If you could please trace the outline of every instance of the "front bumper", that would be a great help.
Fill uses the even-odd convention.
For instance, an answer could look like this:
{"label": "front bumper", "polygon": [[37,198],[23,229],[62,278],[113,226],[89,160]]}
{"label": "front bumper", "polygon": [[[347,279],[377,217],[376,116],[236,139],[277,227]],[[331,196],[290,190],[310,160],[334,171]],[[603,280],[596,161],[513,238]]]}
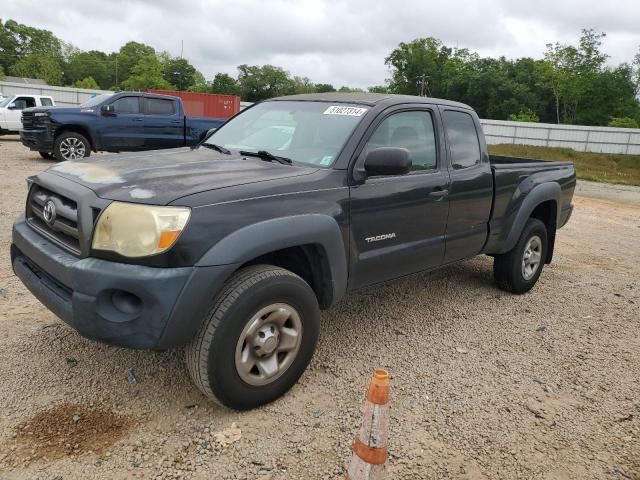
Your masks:
{"label": "front bumper", "polygon": [[231,265],[204,267],[158,268],[112,262],[91,257],[79,258],[70,254],[37,233],[20,217],[14,225],[11,252],[12,269],[29,290],[50,310],[85,337],[121,346],[144,349],[162,349],[185,344],[195,334],[214,296],[235,266]]}
{"label": "front bumper", "polygon": [[53,150],[54,139],[50,132],[47,128],[36,128],[38,129],[22,130],[20,132],[20,137],[23,144],[30,149],[35,151],[52,152]]}

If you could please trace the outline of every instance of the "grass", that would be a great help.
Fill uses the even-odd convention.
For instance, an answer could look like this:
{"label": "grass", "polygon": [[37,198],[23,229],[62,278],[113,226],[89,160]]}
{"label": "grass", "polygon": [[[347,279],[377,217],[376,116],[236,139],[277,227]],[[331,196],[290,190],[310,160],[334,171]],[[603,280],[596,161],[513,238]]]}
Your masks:
{"label": "grass", "polygon": [[640,186],[640,155],[628,155],[580,152],[566,148],[554,148],[522,145],[501,144],[489,146],[489,152],[494,155],[502,155],[547,160],[571,160],[575,165],[577,177],[581,179],[600,182]]}

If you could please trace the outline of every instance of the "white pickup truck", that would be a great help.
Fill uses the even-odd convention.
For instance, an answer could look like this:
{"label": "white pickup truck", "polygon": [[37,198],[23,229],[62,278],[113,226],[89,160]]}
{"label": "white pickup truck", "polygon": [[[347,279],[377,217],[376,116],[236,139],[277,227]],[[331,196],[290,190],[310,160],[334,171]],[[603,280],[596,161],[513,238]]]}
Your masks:
{"label": "white pickup truck", "polygon": [[52,97],[48,96],[25,94],[11,96],[4,98],[0,101],[0,135],[17,133],[22,127],[21,121],[22,111],[27,108],[42,106],[56,106]]}

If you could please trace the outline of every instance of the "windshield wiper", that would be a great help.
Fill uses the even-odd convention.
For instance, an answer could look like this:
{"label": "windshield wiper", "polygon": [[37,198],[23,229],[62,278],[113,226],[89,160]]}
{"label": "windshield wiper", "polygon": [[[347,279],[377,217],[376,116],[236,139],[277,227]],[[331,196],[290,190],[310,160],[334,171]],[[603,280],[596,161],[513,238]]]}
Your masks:
{"label": "windshield wiper", "polygon": [[248,151],[242,151],[238,152],[242,155],[257,157],[263,160],[268,161],[276,161],[279,163],[286,165],[292,165],[292,160],[288,158],[280,156],[273,155],[273,154],[265,150],[260,150],[256,152]]}
{"label": "windshield wiper", "polygon": [[231,151],[224,147],[220,145],[208,143],[202,143],[201,145],[208,148],[212,149],[224,154],[229,155],[231,154]]}

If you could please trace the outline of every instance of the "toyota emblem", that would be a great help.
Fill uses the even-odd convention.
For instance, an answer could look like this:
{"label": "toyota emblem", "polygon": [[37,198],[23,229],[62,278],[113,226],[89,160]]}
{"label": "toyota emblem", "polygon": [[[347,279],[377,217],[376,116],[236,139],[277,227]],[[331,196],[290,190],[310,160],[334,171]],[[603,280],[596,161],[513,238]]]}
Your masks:
{"label": "toyota emblem", "polygon": [[53,225],[55,223],[56,215],[56,210],[54,202],[50,200],[45,203],[43,210],[43,218],[49,225]]}

